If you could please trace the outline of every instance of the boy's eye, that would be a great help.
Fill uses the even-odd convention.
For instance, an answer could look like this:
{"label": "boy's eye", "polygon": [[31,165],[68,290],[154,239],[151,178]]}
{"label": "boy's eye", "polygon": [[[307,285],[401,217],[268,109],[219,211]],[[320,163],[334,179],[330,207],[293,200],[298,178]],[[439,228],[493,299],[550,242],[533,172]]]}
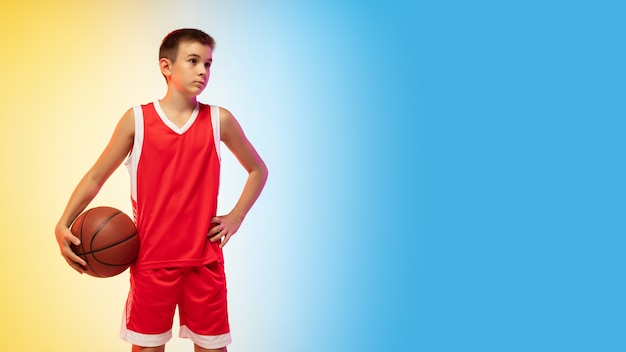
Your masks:
{"label": "boy's eye", "polygon": [[193,58],[188,60],[190,61],[189,62],[193,64],[196,64],[197,62],[197,60]]}
{"label": "boy's eye", "polygon": [[211,63],[207,63],[209,62],[205,63],[204,67],[205,65],[205,68],[210,68],[211,67]]}

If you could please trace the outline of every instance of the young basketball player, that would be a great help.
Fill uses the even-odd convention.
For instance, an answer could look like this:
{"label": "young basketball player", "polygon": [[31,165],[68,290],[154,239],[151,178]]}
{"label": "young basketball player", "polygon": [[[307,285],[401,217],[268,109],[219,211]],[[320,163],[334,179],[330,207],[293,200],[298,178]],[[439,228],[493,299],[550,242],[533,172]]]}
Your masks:
{"label": "young basketball player", "polygon": [[[55,230],[62,255],[71,267],[81,273],[85,271],[85,262],[71,251],[70,243],[79,244],[79,240],[68,230],[71,223],[87,206],[111,174],[125,160],[130,173],[132,204],[141,244],[138,258],[131,268],[131,285],[124,313],[120,337],[133,345],[132,351],[164,351],[165,343],[171,338],[174,312],[178,305],[180,320],[180,336],[191,338],[197,351],[224,351],[231,340],[228,319],[222,249],[236,232],[263,189],[268,174],[266,166],[245,135],[237,121],[228,110],[199,103],[196,98],[205,88],[209,79],[215,41],[207,34],[197,29],[181,29],[172,32],[165,37],[160,48],[159,65],[167,83],[167,93],[163,99],[129,109],[120,120],[109,143],[93,166],[81,180],[72,194]],[[216,215],[220,168],[220,140],[228,147],[248,172],[248,178],[238,201],[230,213],[220,216]]]}

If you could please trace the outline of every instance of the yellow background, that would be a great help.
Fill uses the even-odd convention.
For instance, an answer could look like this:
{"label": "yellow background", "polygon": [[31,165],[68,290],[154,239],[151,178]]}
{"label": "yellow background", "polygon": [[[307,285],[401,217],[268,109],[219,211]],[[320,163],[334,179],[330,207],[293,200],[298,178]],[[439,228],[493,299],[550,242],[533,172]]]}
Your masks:
{"label": "yellow background", "polygon": [[[192,26],[207,30],[206,23],[217,24],[193,2],[119,1],[39,1],[17,2],[0,4],[0,76],[2,80],[1,104],[0,159],[2,170],[0,177],[2,208],[0,215],[3,233],[1,264],[2,296],[0,303],[2,319],[2,351],[129,351],[131,346],[117,338],[123,305],[128,287],[128,272],[108,280],[79,275],[70,269],[59,254],[53,229],[74,187],[107,143],[117,121],[129,107],[162,97],[166,89],[157,67],[158,47],[163,36],[174,28]],[[126,171],[122,166],[111,178],[90,206],[105,205],[117,207],[131,215]],[[167,350],[174,351],[191,346],[187,340],[173,343]]]}

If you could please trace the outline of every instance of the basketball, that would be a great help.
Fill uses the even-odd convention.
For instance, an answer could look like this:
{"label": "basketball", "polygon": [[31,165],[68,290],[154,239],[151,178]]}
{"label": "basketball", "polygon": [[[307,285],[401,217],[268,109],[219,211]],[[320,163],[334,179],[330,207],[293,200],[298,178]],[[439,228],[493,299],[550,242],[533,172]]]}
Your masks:
{"label": "basketball", "polygon": [[139,239],[135,224],[132,219],[120,210],[110,207],[96,207],[85,211],[78,216],[71,227],[71,231],[81,242],[79,246],[71,245],[72,250],[86,262],[86,273],[95,277],[109,277],[117,275],[126,270],[136,260],[139,249]]}

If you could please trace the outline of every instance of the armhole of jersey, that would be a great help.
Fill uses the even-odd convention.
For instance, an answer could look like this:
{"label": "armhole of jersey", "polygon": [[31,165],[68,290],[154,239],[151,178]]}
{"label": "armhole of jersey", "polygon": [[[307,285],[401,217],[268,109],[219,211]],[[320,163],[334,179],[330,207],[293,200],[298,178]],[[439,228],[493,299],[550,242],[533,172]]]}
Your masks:
{"label": "armhole of jersey", "polygon": [[211,117],[214,136],[215,146],[217,154],[219,160],[221,160],[220,145],[221,140],[220,127],[220,113],[219,106],[213,105],[211,105]]}
{"label": "armhole of jersey", "polygon": [[134,106],[133,109],[135,126],[133,148],[125,163],[128,169],[130,175],[131,189],[131,196],[133,200],[137,200],[137,170],[139,161],[141,154],[143,142],[144,132],[143,113],[142,106]]}

